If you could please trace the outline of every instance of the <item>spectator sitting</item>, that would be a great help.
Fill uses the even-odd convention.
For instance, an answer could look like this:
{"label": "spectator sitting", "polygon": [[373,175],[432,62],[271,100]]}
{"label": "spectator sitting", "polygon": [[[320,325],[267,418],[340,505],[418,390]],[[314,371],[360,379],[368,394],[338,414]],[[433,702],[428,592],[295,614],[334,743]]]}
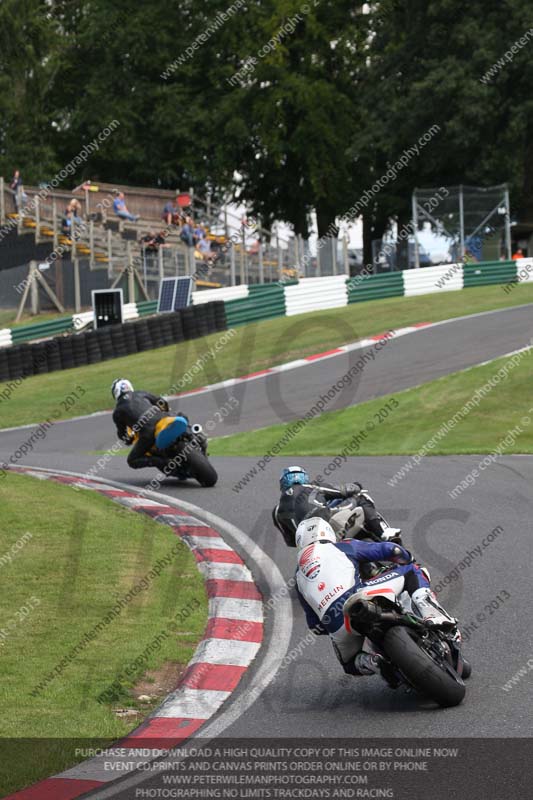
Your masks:
{"label": "spectator sitting", "polygon": [[524,258],[523,252],[521,248],[517,248],[517,249],[513,255],[512,256],[512,260],[516,260]]}
{"label": "spectator sitting", "polygon": [[203,227],[199,224],[197,224],[194,228],[193,232],[193,236],[195,245],[197,245],[200,240],[205,237],[205,231]]}
{"label": "spectator sitting", "polygon": [[28,197],[24,191],[20,172],[17,168],[14,173],[10,186],[11,190],[15,192],[15,204],[18,212],[19,208],[19,197],[22,201],[22,206],[25,206],[28,201]]}
{"label": "spectator sitting", "polygon": [[78,200],[73,198],[69,203],[66,210],[66,213],[71,212],[72,220],[78,224],[82,223],[82,215],[81,217],[82,209],[81,204]]}
{"label": "spectator sitting", "polygon": [[211,244],[209,240],[204,235],[197,243],[196,248],[201,256],[205,261],[214,260],[214,256],[211,250]]}
{"label": "spectator sitting", "polygon": [[165,205],[163,211],[162,219],[167,225],[176,224],[174,221],[177,215],[177,209],[174,205],[172,201],[169,200]]}
{"label": "spectator sitting", "polygon": [[186,217],[185,223],[182,228],[180,235],[181,240],[191,247],[194,246],[194,236],[193,231],[192,220],[190,217]]}
{"label": "spectator sitting", "polygon": [[149,233],[142,237],[141,237],[140,241],[143,248],[147,250],[152,252],[156,251],[161,247],[166,246],[165,235],[164,231],[157,233],[152,229]]}
{"label": "spectator sitting", "polygon": [[137,221],[140,217],[138,215],[134,215],[129,212],[126,205],[125,201],[124,192],[119,192],[115,198],[113,202],[113,209],[116,215],[122,219],[130,221]]}
{"label": "spectator sitting", "polygon": [[182,223],[182,218],[179,206],[174,204],[170,199],[164,206],[162,220],[169,226],[172,224],[178,226]]}

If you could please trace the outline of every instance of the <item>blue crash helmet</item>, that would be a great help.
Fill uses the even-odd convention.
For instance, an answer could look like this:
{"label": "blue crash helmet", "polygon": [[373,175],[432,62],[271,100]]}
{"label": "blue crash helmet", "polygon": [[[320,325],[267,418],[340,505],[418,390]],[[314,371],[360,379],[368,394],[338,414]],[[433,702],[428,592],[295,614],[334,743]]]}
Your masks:
{"label": "blue crash helmet", "polygon": [[301,466],[292,466],[283,469],[280,478],[280,487],[281,491],[285,491],[293,485],[296,484],[307,484],[311,482],[308,474]]}

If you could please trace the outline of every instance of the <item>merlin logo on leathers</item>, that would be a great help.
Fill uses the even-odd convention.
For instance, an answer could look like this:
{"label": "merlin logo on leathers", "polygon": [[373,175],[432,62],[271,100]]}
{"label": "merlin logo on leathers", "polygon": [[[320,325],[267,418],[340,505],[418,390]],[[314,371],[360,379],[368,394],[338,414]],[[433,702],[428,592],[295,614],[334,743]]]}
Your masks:
{"label": "merlin logo on leathers", "polygon": [[321,601],[319,605],[320,609],[324,608],[325,605],[337,595],[342,592],[345,591],[345,587],[342,585],[340,585],[335,587],[332,591],[327,593]]}

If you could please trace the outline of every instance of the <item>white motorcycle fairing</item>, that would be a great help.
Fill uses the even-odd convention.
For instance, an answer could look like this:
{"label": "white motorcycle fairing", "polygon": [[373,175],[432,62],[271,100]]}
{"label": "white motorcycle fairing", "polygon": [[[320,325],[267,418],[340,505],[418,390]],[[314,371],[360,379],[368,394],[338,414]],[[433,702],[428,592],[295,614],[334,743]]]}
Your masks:
{"label": "white motorcycle fairing", "polygon": [[353,597],[359,600],[373,601],[378,597],[382,597],[392,602],[396,602],[400,604],[405,612],[410,613],[412,610],[410,595],[404,590],[405,581],[404,576],[392,569],[377,577],[367,581],[354,593]]}

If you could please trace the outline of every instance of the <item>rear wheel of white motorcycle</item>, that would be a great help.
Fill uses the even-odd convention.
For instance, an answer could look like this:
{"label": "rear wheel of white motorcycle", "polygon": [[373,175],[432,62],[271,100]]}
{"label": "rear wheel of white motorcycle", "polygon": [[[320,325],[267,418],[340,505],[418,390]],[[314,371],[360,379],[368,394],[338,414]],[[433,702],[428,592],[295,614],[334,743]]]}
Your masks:
{"label": "rear wheel of white motorcycle", "polygon": [[187,461],[190,472],[195,479],[204,487],[212,487],[217,483],[218,475],[216,471],[205,456],[201,453],[196,451],[188,452]]}
{"label": "rear wheel of white motorcycle", "polygon": [[397,626],[390,629],[385,636],[383,644],[384,651],[413,687],[422,694],[438,703],[442,707],[452,707],[460,704],[464,698],[466,689],[463,681],[453,670],[451,665],[439,666],[420,646],[417,641],[417,635],[405,627]]}

